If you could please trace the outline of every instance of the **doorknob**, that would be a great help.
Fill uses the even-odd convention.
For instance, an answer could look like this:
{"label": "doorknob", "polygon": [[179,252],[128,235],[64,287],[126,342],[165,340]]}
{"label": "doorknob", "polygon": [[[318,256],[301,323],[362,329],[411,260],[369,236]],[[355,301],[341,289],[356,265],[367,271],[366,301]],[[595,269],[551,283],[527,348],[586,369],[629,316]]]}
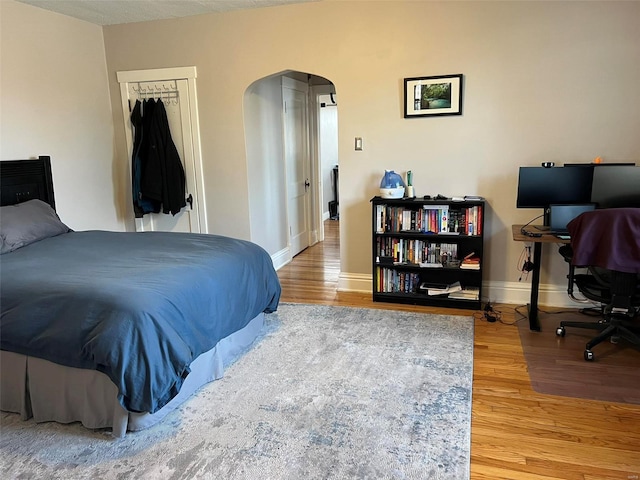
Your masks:
{"label": "doorknob", "polygon": [[310,183],[308,179],[306,179],[304,184],[305,186],[305,190],[306,190],[310,187]]}
{"label": "doorknob", "polygon": [[190,209],[193,210],[193,199],[192,194],[188,194],[190,195],[186,198],[186,202],[190,205]]}

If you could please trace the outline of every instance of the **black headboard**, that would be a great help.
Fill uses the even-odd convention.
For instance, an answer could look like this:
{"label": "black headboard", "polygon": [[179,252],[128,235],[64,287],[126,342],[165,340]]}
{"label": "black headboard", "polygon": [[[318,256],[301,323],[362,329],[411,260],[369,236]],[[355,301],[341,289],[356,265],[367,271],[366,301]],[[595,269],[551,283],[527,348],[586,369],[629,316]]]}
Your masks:
{"label": "black headboard", "polygon": [[17,204],[32,199],[39,199],[48,203],[55,211],[55,202],[50,157],[48,156],[41,156],[37,159],[0,161],[0,177],[1,181],[0,194],[0,206]]}

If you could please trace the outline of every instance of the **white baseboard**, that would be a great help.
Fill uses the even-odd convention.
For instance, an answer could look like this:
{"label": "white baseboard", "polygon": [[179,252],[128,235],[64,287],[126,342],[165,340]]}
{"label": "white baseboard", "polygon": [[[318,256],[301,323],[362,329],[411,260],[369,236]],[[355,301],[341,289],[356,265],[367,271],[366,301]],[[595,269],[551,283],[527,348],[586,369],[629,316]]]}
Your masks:
{"label": "white baseboard", "polygon": [[272,255],[271,256],[272,261],[276,271],[291,262],[292,259],[290,253],[290,249],[287,247]]}
{"label": "white baseboard", "polygon": [[337,291],[342,291],[355,292],[372,293],[372,276],[369,274],[360,274],[340,272],[339,274]]}
{"label": "white baseboard", "polygon": [[[490,301],[493,303],[505,303],[519,305],[524,305],[530,303],[531,287],[531,282],[494,282],[488,281],[483,283],[483,301]],[[539,288],[538,305],[543,306],[575,308],[592,305],[592,301],[583,303],[572,300],[568,295],[567,290],[567,285],[540,284]],[[575,296],[580,297],[579,292]]]}
{"label": "white baseboard", "polygon": [[[483,302],[489,301],[493,303],[504,303],[518,305],[525,305],[530,302],[531,288],[531,282],[494,282],[488,281],[483,283]],[[574,301],[567,295],[567,285],[541,284],[539,290],[538,305],[543,306],[577,308],[581,306],[589,306],[592,302],[581,303]],[[368,274],[359,274],[340,272],[338,282],[338,291],[372,293],[372,276]]]}

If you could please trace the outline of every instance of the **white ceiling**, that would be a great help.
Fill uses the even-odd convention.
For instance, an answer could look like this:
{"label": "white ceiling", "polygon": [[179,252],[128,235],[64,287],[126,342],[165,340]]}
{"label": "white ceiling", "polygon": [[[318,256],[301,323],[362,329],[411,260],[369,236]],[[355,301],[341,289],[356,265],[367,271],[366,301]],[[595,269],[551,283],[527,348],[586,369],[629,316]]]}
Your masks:
{"label": "white ceiling", "polygon": [[252,8],[257,8],[297,3],[302,3],[320,0],[17,0],[17,1],[100,25],[108,25],[174,18],[210,13]]}

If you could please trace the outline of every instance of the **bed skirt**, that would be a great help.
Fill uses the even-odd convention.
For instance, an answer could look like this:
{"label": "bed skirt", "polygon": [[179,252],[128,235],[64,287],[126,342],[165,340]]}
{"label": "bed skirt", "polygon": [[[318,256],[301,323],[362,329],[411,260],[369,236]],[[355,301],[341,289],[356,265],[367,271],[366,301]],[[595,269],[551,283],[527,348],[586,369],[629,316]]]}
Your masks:
{"label": "bed skirt", "polygon": [[225,366],[237,358],[259,336],[264,324],[264,314],[260,313],[247,326],[223,339],[212,349],[196,358],[190,365],[191,372],[185,380],[179,394],[160,410],[152,414],[129,412],[122,407],[117,400],[117,388],[105,374],[97,371],[62,366],[46,360],[6,351],[0,351],[0,411],[19,413],[24,420],[32,418],[37,422],[55,421],[61,423],[81,422],[88,429],[111,428],[114,437],[123,437],[127,431],[135,431],[147,428],[157,423],[186,400],[198,389],[205,384],[222,377]]}

